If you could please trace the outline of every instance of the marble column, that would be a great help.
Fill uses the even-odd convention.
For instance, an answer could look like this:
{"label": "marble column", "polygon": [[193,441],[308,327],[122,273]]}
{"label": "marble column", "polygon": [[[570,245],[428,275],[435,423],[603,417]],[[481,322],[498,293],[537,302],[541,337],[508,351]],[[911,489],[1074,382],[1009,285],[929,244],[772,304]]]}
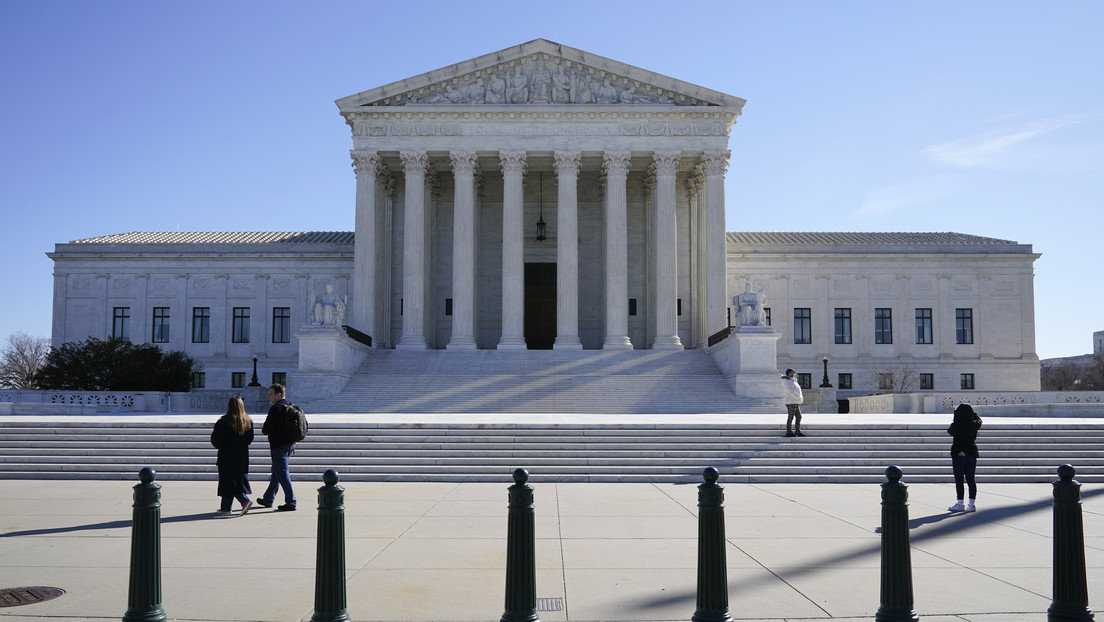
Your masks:
{"label": "marble column", "polygon": [[703,234],[703,241],[706,247],[705,276],[705,300],[696,303],[706,305],[706,323],[704,334],[707,337],[727,327],[726,252],[725,205],[724,186],[725,174],[731,152],[726,151],[708,151],[702,154],[702,163],[705,175],[706,212],[705,217],[706,225]]}
{"label": "marble column", "polygon": [[626,181],[630,163],[631,151],[607,151],[604,155],[603,167],[606,175],[605,264],[605,291],[606,323],[603,349],[632,349],[633,345],[628,336],[628,287],[627,214]]}
{"label": "marble column", "polygon": [[475,191],[474,176],[477,166],[476,151],[451,151],[450,156],[454,176],[453,243],[453,302],[452,335],[446,349],[476,349],[474,310],[476,234],[475,225]]}
{"label": "marble column", "polygon": [[405,182],[403,260],[403,300],[402,335],[395,348],[402,349],[426,349],[427,343],[424,333],[425,259],[425,183],[428,158],[426,152],[400,151],[400,157],[404,166]]}
{"label": "marble column", "polygon": [[678,163],[681,151],[658,151],[653,154],[656,175],[655,220],[656,292],[656,335],[652,345],[652,349],[683,349],[682,344],[678,335],[677,317],[677,225],[675,203],[676,195],[675,186]]}
{"label": "marble column", "polygon": [[526,151],[504,151],[499,154],[504,179],[503,202],[502,280],[502,334],[496,349],[526,349],[524,334],[524,275],[523,242],[523,190],[522,181],[526,166]]}
{"label": "marble column", "polygon": [[554,151],[554,166],[558,175],[557,234],[557,334],[553,349],[582,349],[578,328],[578,188],[578,173],[581,156],[580,151]]}
{"label": "marble column", "polygon": [[369,335],[376,339],[380,338],[375,334],[378,301],[375,294],[378,276],[377,251],[377,231],[380,226],[376,184],[380,161],[377,151],[350,151],[356,178],[355,235],[353,281],[353,291],[349,306],[348,325]]}

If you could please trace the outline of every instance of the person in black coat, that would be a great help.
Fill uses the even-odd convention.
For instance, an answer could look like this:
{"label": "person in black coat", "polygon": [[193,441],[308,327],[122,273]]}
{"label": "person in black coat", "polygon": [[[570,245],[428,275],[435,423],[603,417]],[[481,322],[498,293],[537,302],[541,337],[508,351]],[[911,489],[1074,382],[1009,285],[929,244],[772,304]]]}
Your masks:
{"label": "person in black coat", "polygon": [[[951,450],[952,464],[955,481],[957,498],[956,503],[948,508],[951,512],[975,512],[977,489],[975,478],[975,471],[979,455],[976,440],[982,421],[969,404],[960,404],[954,411],[953,421],[947,431],[953,438]],[[968,504],[964,505],[964,480],[969,489]]]}
{"label": "person in black coat", "polygon": [[226,414],[216,422],[211,434],[211,443],[217,449],[218,485],[217,493],[222,500],[220,509],[216,512],[216,516],[230,516],[234,498],[238,499],[242,505],[241,515],[245,516],[253,502],[246,496],[252,492],[248,478],[249,464],[249,446],[254,438],[253,422],[245,411],[243,400],[236,396],[229,399]]}

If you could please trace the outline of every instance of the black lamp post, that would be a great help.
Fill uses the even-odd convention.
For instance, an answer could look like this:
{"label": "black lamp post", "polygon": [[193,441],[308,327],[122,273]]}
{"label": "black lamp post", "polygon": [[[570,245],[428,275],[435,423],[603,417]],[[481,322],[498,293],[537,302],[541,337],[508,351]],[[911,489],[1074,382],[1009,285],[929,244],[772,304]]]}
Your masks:
{"label": "black lamp post", "polygon": [[832,386],[829,380],[827,368],[828,358],[824,356],[823,361],[823,375],[822,382],[819,388],[831,388]]}
{"label": "black lamp post", "polygon": [[538,201],[539,209],[539,218],[536,224],[537,228],[537,232],[536,241],[544,241],[546,238],[546,224],[543,218],[543,171],[539,175]]}
{"label": "black lamp post", "polygon": [[257,372],[257,365],[258,357],[254,355],[252,359],[253,365],[253,370],[252,377],[251,381],[248,386],[255,387],[260,385]]}

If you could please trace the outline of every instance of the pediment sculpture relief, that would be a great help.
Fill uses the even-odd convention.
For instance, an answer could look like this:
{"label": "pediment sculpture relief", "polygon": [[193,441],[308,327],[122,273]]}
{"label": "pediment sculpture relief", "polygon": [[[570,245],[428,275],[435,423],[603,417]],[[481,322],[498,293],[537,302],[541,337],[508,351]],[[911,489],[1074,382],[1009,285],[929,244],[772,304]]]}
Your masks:
{"label": "pediment sculpture relief", "polygon": [[575,62],[542,54],[534,57],[492,67],[434,85],[375,102],[371,105],[456,104],[621,104],[709,105],[708,103]]}

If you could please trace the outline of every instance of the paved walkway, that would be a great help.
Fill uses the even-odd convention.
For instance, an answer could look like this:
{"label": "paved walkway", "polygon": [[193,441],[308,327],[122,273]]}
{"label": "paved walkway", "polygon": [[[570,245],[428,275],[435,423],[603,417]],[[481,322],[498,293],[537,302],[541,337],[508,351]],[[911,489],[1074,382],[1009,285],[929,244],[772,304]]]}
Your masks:
{"label": "paved walkway", "polygon": [[[502,483],[350,483],[345,485],[348,612],[357,621],[489,621],[503,615],[507,489],[512,479],[504,472]],[[530,480],[535,489],[539,614],[543,621],[687,621],[695,610],[697,527],[695,485],[549,483]],[[877,485],[787,484],[783,485],[727,484],[725,490],[731,616],[738,620],[871,620],[879,605],[880,489]],[[162,603],[170,620],[297,621],[312,616],[318,476],[314,481],[296,480],[300,511],[287,513],[257,507],[245,517],[216,518],[215,482],[166,481],[162,485]],[[953,515],[945,509],[954,498],[953,483],[942,484],[914,484],[909,487],[915,608],[924,621],[1025,622],[1043,620],[1051,597],[1051,488],[1047,484],[981,484],[978,513]],[[59,599],[0,610],[0,622],[119,619],[127,609],[132,491],[133,481],[48,481],[0,480],[0,587],[53,586],[67,590]],[[1082,489],[1090,604],[1104,609],[1104,484],[1085,484]],[[946,415],[809,415],[807,427],[822,419],[868,427],[905,417],[912,423],[947,422]],[[764,422],[765,415],[702,416],[696,420]],[[617,416],[618,420],[670,422],[671,416]],[[361,415],[359,421],[383,421],[410,415]],[[166,418],[214,421],[212,415],[161,415]],[[312,421],[347,420],[346,415],[312,415]],[[493,422],[496,415],[469,415],[471,422]],[[1047,421],[1010,418],[1021,425]]]}

